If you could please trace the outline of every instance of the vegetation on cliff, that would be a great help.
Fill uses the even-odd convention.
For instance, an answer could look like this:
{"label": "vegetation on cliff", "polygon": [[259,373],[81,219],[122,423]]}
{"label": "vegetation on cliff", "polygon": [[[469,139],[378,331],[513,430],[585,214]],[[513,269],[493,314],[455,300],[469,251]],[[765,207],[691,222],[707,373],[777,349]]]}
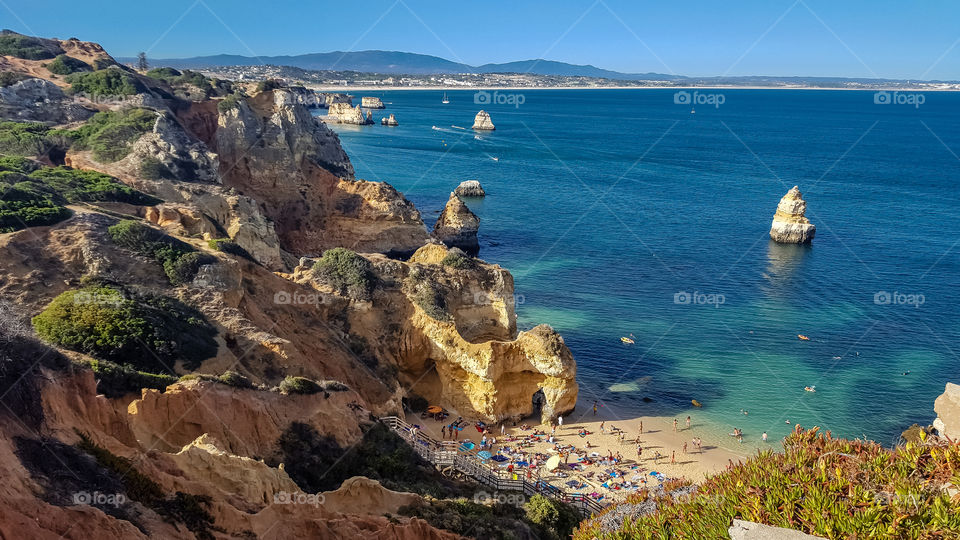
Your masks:
{"label": "vegetation on cliff", "polygon": [[0,71],[0,88],[4,88],[12,85],[20,81],[32,78],[28,75],[23,73],[7,71]]}
{"label": "vegetation on cliff", "polygon": [[122,97],[135,95],[147,91],[146,87],[137,78],[118,67],[110,67],[91,72],[75,73],[68,76],[67,80],[71,85],[70,92],[77,94],[82,94],[92,97]]}
{"label": "vegetation on cliff", "polygon": [[54,41],[20,34],[7,30],[3,30],[0,34],[0,56],[12,56],[18,58],[29,60],[42,60],[52,58],[64,53],[63,49]]}
{"label": "vegetation on cliff", "polygon": [[128,394],[140,394],[142,389],[149,388],[163,391],[168,386],[178,381],[177,377],[171,375],[150,373],[138,370],[130,366],[104,360],[93,359],[88,363],[84,363],[94,372],[97,382],[97,391],[111,398],[121,397]]}
{"label": "vegetation on cliff", "polygon": [[209,255],[198,252],[191,246],[139,221],[133,220],[122,220],[108,229],[111,238],[116,244],[145,256],[151,257],[161,264],[171,284],[176,285],[182,285],[191,281],[201,266],[215,262],[215,258]]}
{"label": "vegetation on cliff", "polygon": [[112,177],[92,171],[74,169],[66,167],[42,167],[37,163],[23,158],[6,157],[0,159],[0,232],[8,232],[32,226],[51,225],[69,217],[71,212],[64,206],[68,203],[110,201],[142,205],[152,205],[161,202],[123,184]]}
{"label": "vegetation on cliff", "polygon": [[[613,527],[602,514],[583,524],[574,535],[574,539],[613,538],[725,538],[733,518],[797,530],[828,538],[945,538],[960,535],[960,511],[944,487],[960,485],[960,444],[944,442],[911,443],[891,450],[872,442],[836,439],[815,429],[807,431],[799,430],[784,440],[784,453],[762,452],[746,462],[706,480],[691,495],[680,498],[663,497],[658,499],[655,513],[631,517]],[[649,494],[641,493],[627,500],[625,504],[644,502]]]}
{"label": "vegetation on cliff", "polygon": [[133,295],[109,286],[91,286],[81,289],[69,290],[59,295],[39,314],[32,319],[33,327],[42,340],[57,346],[88,354],[97,358],[128,365],[133,368],[151,373],[173,373],[176,362],[182,360],[188,369],[196,368],[201,361],[216,354],[215,330],[198,311],[172,298],[153,295]]}
{"label": "vegetation on cliff", "polygon": [[176,90],[179,87],[192,86],[199,90],[205,98],[230,94],[234,91],[234,86],[231,81],[207,77],[197,71],[185,70],[181,71],[170,67],[162,67],[152,69],[146,72],[146,76],[165,82]]}
{"label": "vegetation on cliff", "polygon": [[365,258],[346,248],[334,248],[325,251],[322,256],[315,264],[313,268],[313,273],[316,279],[334,289],[338,294],[361,300],[369,299],[371,297],[376,277],[373,271],[371,263]]}
{"label": "vegetation on cliff", "polygon": [[444,295],[437,284],[433,283],[420,269],[414,268],[403,283],[407,293],[415,304],[419,307],[429,316],[435,320],[442,322],[451,322],[453,319],[447,307]]}
{"label": "vegetation on cliff", "polygon": [[95,160],[102,162],[114,162],[124,158],[131,152],[133,142],[152,130],[157,119],[157,113],[149,109],[137,108],[127,108],[114,111],[103,111],[96,114],[78,129],[68,132],[60,132],[73,142],[72,147],[77,150],[91,150]]}
{"label": "vegetation on cliff", "polygon": [[92,71],[91,66],[85,62],[69,56],[65,54],[59,54],[53,61],[46,65],[47,69],[52,73],[60,75],[68,75],[77,72],[81,72]]}

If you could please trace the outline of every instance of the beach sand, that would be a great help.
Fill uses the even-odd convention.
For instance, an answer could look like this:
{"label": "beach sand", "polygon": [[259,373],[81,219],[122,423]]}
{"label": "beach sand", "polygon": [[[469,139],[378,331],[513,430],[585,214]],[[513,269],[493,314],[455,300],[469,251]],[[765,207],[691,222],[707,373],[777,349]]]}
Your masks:
{"label": "beach sand", "polygon": [[[578,451],[591,453],[596,452],[601,456],[620,453],[624,459],[617,467],[625,474],[623,479],[630,480],[640,473],[654,486],[658,482],[648,475],[654,470],[671,479],[683,478],[696,482],[727,468],[729,463],[743,460],[755,450],[745,445],[741,453],[720,446],[716,438],[716,425],[710,430],[692,414],[690,428],[686,428],[686,416],[676,418],[678,431],[674,432],[673,417],[648,416],[622,419],[612,408],[601,405],[594,416],[592,401],[580,402],[575,411],[563,420],[563,426],[556,429],[555,441],[562,445],[574,445]],[[594,476],[612,467],[594,463],[581,471],[565,471],[569,476],[556,478],[541,468],[541,475],[556,486],[568,489],[564,484],[571,479],[585,479],[591,487],[579,491],[601,493],[611,499],[620,499],[636,491],[630,490],[610,490],[600,487],[601,482],[586,478],[587,473],[594,472]],[[425,419],[416,414],[408,414],[406,422],[419,425],[422,431],[438,440],[442,439],[441,428],[456,419],[458,415],[451,411],[451,416],[441,423],[429,417]],[[533,435],[535,429],[543,430],[549,437],[552,426],[535,423],[540,419],[528,418],[514,426],[509,421],[504,428],[507,436]],[[474,428],[475,419],[465,418],[467,424],[459,434],[459,441],[471,441],[479,445],[482,435]],[[495,454],[501,447],[515,447],[515,442],[503,442],[499,424],[488,426],[488,437],[496,438],[497,442],[490,451]],[[554,445],[543,436],[541,441],[523,450],[528,454],[541,453],[549,456]],[[638,434],[644,451],[638,464],[636,439]],[[692,441],[696,436],[702,439],[702,453],[698,452]],[[592,433],[583,438],[578,434],[581,429]],[[615,427],[624,432],[622,444]],[[578,460],[572,454],[567,462],[574,463]],[[532,429],[521,430],[523,423],[529,424]],[[687,443],[687,454],[683,452],[683,443]],[[658,451],[662,456],[658,461],[654,458]],[[601,433],[601,421],[607,433]],[[585,444],[589,441],[591,447],[588,451]],[[641,421],[643,425],[643,433],[639,432]],[[633,469],[637,464],[642,469]],[[672,453],[675,457],[671,464]]]}

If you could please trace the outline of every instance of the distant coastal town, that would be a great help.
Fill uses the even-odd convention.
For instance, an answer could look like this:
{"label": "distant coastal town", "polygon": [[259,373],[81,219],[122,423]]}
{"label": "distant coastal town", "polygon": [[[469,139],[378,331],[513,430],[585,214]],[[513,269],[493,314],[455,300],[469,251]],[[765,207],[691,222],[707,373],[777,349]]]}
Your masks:
{"label": "distant coastal town", "polygon": [[311,70],[288,66],[266,65],[236,65],[199,68],[200,72],[210,77],[240,81],[257,81],[267,79],[281,79],[290,84],[298,84],[314,89],[455,89],[500,88],[653,88],[708,87],[791,89],[809,88],[863,90],[888,89],[892,90],[955,91],[960,90],[960,81],[918,81],[883,79],[856,79],[813,77],[685,77],[667,76],[636,80],[581,76],[547,75],[528,73],[395,74],[351,71]]}

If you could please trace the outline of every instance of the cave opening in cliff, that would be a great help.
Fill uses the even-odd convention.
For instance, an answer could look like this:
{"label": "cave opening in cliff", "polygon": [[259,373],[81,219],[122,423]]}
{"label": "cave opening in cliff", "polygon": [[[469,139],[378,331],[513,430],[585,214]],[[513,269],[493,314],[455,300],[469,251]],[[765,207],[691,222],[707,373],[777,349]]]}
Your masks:
{"label": "cave opening in cliff", "polygon": [[531,416],[534,417],[540,416],[546,399],[542,387],[533,394],[532,399],[532,409]]}

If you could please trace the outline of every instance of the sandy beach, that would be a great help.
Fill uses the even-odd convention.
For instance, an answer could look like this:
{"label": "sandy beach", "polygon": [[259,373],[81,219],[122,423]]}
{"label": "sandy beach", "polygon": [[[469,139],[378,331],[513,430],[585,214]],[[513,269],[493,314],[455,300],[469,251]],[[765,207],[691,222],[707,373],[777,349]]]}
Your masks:
{"label": "sandy beach", "polygon": [[[678,417],[675,431],[673,417],[646,416],[626,419],[619,416],[615,410],[599,404],[595,415],[592,402],[581,401],[575,411],[553,430],[552,426],[534,423],[534,418],[529,418],[514,426],[510,421],[503,426],[502,436],[500,424],[487,426],[487,438],[496,440],[487,450],[495,455],[500,451],[518,462],[518,443],[523,440],[522,455],[531,463],[537,453],[545,457],[538,461],[540,476],[555,485],[569,490],[568,482],[574,480],[585,484],[579,492],[600,493],[607,499],[622,499],[636,489],[611,489],[626,481],[632,486],[655,485],[660,481],[650,472],[657,472],[665,479],[683,478],[697,482],[726,468],[731,461],[735,463],[746,458],[754,449],[746,446],[742,454],[720,446],[714,434],[717,429],[710,430],[693,415],[687,428],[686,416]],[[450,417],[442,422],[415,414],[408,414],[406,422],[419,425],[423,432],[439,440],[453,440],[450,436],[444,437],[440,430],[458,417],[452,412]],[[583,458],[591,462],[576,469],[562,466],[552,473],[544,466],[545,460],[572,445],[573,449],[566,458],[569,465]],[[465,426],[458,434],[458,441],[475,443],[471,453],[477,453],[483,435],[475,427],[475,419],[465,418]],[[619,453],[622,459],[614,465],[601,460]],[[605,473],[612,469],[621,475],[610,479]],[[698,450],[693,441],[700,437],[702,451]],[[637,454],[638,438],[643,451],[639,459]],[[532,437],[537,431],[544,434],[531,443]]]}

